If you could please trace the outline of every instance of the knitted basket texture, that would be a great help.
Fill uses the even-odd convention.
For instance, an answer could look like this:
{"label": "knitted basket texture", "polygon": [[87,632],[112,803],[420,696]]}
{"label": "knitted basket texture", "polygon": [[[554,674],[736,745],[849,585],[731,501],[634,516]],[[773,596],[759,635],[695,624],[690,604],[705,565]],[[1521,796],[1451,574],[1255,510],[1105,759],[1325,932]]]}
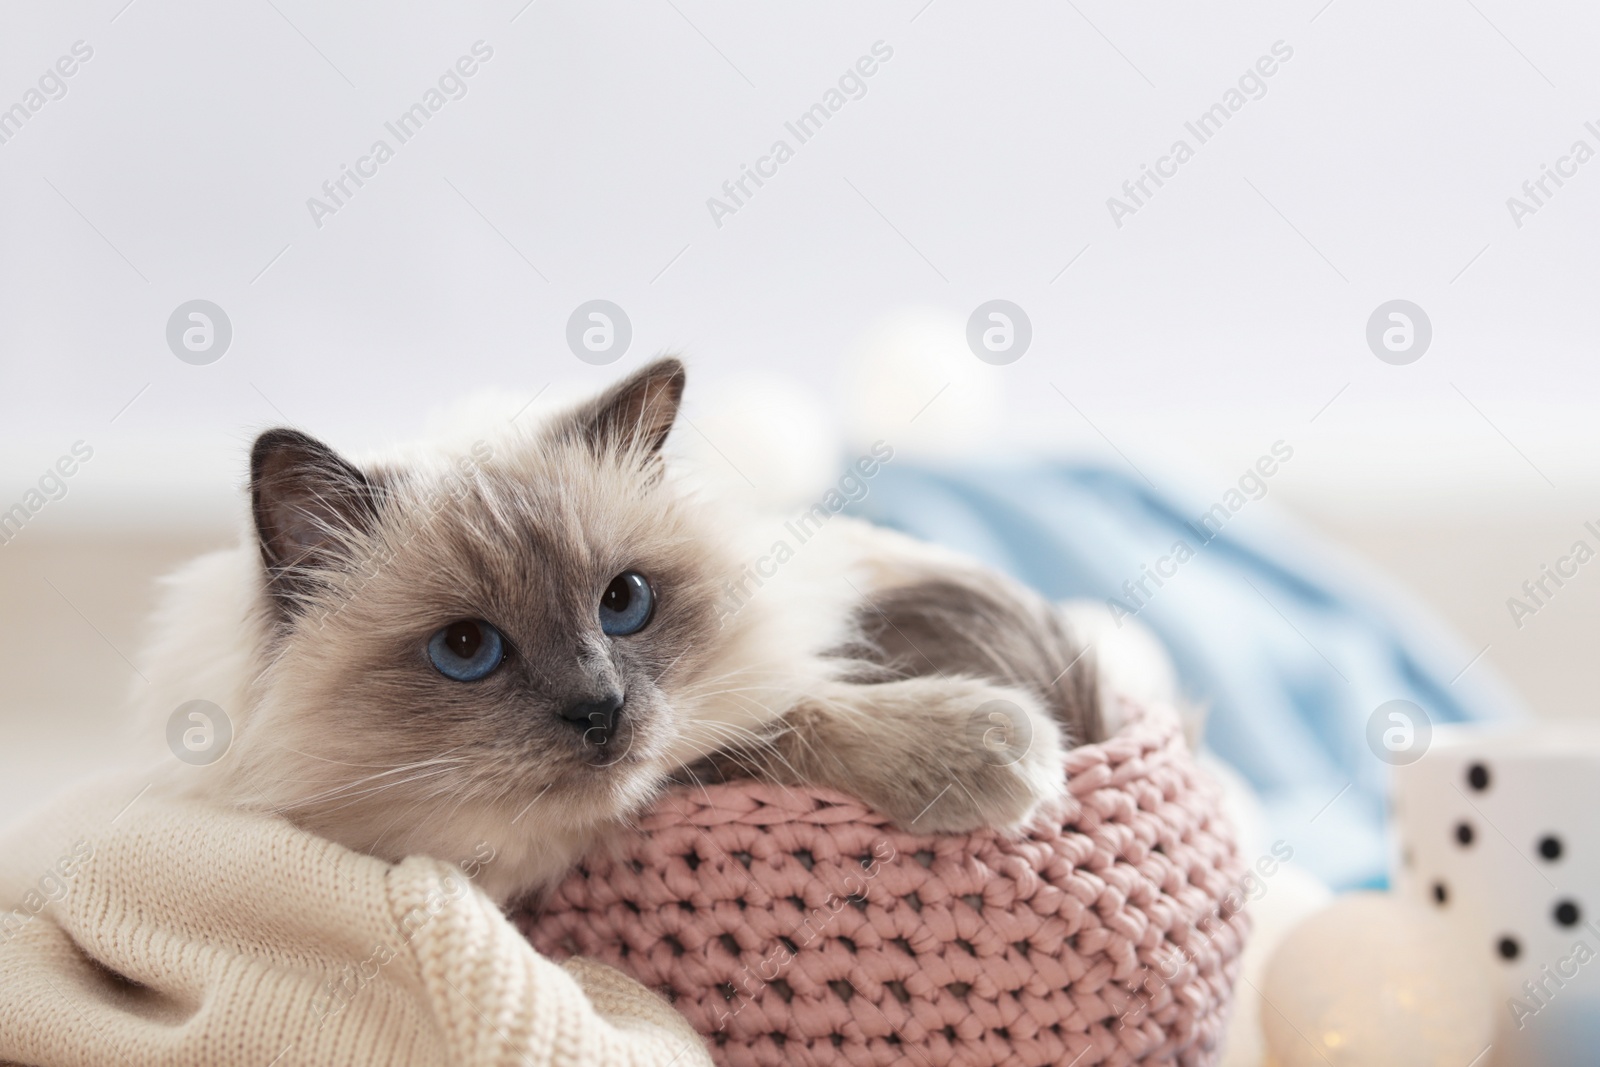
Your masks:
{"label": "knitted basket texture", "polygon": [[520,925],[538,950],[559,959],[575,954],[601,959],[662,992],[706,1039],[716,1061],[726,1067],[923,1064],[932,1067],[1165,1064],[1199,1067],[1216,1063],[1248,923],[1239,887],[1245,871],[1214,782],[1192,761],[1175,712],[1135,708],[1118,736],[1066,753],[1069,796],[1016,838],[989,832],[940,837],[903,832],[856,800],[831,791],[742,782],[671,792],[650,812],[620,851],[590,858]]}

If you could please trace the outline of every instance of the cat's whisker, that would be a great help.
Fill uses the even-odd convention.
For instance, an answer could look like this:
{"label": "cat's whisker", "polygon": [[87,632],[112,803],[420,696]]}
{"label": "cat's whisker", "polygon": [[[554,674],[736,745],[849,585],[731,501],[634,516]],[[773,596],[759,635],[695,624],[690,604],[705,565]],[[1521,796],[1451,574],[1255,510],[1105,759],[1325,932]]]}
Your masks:
{"label": "cat's whisker", "polygon": [[[693,770],[691,763],[686,762],[681,771],[690,777],[694,784],[701,792],[708,806],[712,803],[709,792],[705,784]],[[698,753],[702,757],[709,755],[709,751]]]}
{"label": "cat's whisker", "polygon": [[294,806],[300,810],[314,809],[321,814],[341,811],[361,802],[369,800],[379,794],[405,786],[410,786],[433,779],[443,779],[447,774],[449,769],[441,768],[421,773],[412,777],[383,783],[367,789],[337,791],[314,800],[298,800]]}
{"label": "cat's whisker", "polygon": [[[340,782],[320,793],[313,793],[296,801],[296,806],[320,806],[330,801],[353,795],[367,796],[387,788],[406,784],[424,777],[443,776],[456,767],[470,765],[470,761],[465,758],[445,759],[436,758],[403,765],[347,782]],[[369,784],[396,774],[421,771],[426,769],[427,773],[416,777],[402,778],[381,782],[378,786],[368,789],[363,788]]]}
{"label": "cat's whisker", "polygon": [[761,672],[778,676],[771,668],[750,664],[732,667],[715,674],[708,674],[689,683],[687,688],[711,686],[724,679]]}
{"label": "cat's whisker", "polygon": [[[726,737],[731,737],[738,747],[738,751],[728,753],[734,758],[746,754],[753,756],[760,754],[770,755],[772,759],[779,763],[797,780],[802,779],[799,772],[770,738],[738,724],[712,720],[698,720],[695,725],[707,728]],[[769,766],[765,772],[770,776],[771,772]],[[777,782],[781,785],[787,787],[787,783]]]}
{"label": "cat's whisker", "polygon": [[[279,745],[279,749],[292,753],[305,759],[343,766],[360,768],[371,767],[381,767],[387,765],[374,763],[356,763],[337,760],[314,753],[307,752],[289,746]],[[467,746],[458,745],[439,753],[429,760],[440,760]],[[391,773],[409,766],[420,766],[421,762],[401,765],[387,769],[382,773]]]}
{"label": "cat's whisker", "polygon": [[[796,796],[791,784],[805,781],[804,777],[769,737],[744,731],[748,736],[748,740],[736,741],[736,746],[730,754],[736,761],[748,756],[751,761],[761,760],[758,774],[751,771],[758,780],[777,785],[791,796]],[[774,761],[782,765],[787,773],[783,775],[775,774],[772,765]],[[721,724],[735,731],[742,729],[731,724]],[[751,770],[748,763],[740,762],[747,770]]]}

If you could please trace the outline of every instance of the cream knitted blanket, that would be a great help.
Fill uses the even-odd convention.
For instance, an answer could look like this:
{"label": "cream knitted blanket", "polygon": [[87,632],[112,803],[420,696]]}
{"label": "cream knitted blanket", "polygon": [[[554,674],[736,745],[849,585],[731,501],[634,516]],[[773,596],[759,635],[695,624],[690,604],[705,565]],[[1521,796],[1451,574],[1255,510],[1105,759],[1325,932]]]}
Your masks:
{"label": "cream knitted blanket", "polygon": [[663,1000],[611,968],[583,960],[560,966],[537,954],[460,867],[420,857],[392,865],[305,834],[281,820],[156,795],[134,783],[59,805],[0,835],[0,1061],[33,1067],[377,1065],[517,1065],[535,1067],[710,1065],[700,1039]]}

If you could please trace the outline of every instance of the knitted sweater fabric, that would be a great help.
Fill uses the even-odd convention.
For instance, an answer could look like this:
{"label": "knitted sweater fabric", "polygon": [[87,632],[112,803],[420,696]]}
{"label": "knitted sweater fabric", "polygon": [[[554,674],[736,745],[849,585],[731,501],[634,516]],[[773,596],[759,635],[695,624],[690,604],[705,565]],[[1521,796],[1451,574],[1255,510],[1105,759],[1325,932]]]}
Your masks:
{"label": "knitted sweater fabric", "polygon": [[0,1063],[44,1067],[391,1065],[692,1067],[711,1063],[699,1036],[658,996],[611,968],[585,959],[559,965],[538,954],[458,866],[417,856],[393,865],[305,833],[281,819],[161,795],[134,781],[92,789],[0,833]]}

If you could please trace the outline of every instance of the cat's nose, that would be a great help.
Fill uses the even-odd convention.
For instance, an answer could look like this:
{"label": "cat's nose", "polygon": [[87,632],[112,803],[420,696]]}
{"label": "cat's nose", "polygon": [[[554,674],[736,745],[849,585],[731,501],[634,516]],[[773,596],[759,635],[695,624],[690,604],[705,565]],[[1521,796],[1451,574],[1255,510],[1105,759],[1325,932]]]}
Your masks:
{"label": "cat's nose", "polygon": [[614,729],[620,717],[624,699],[620,692],[608,692],[603,696],[575,701],[564,708],[560,713],[561,718],[589,735],[594,730],[594,739],[599,743],[604,743]]}

